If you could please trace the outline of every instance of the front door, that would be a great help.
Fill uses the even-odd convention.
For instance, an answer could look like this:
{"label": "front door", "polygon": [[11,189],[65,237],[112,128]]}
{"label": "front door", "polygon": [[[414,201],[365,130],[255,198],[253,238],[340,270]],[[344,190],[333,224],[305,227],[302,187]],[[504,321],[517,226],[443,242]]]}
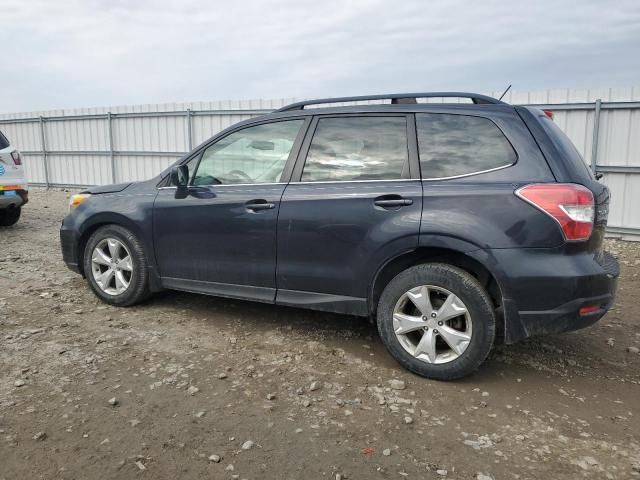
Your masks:
{"label": "front door", "polygon": [[236,130],[211,144],[189,162],[189,185],[187,189],[161,188],[154,203],[154,239],[156,260],[164,287],[241,298],[247,298],[273,302],[275,295],[276,242],[276,224],[281,197],[286,184],[283,175],[290,156],[295,155],[296,140],[301,134],[302,118],[254,125]]}
{"label": "front door", "polygon": [[415,136],[412,115],[388,115],[320,116],[313,121],[301,151],[291,183],[286,187],[281,204],[278,222],[277,304],[303,305],[311,308],[357,314],[367,314],[367,297],[371,278],[389,256],[417,248],[422,204],[422,187],[419,179],[417,154],[409,139]]}

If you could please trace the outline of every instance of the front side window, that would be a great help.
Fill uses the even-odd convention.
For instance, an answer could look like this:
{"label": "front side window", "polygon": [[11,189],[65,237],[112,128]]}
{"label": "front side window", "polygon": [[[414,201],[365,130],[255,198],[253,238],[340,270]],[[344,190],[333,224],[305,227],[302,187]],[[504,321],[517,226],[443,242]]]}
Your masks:
{"label": "front side window", "polygon": [[416,122],[422,178],[427,179],[445,178],[476,173],[510,165],[516,162],[517,156],[513,148],[502,132],[493,122],[486,118],[463,115],[427,113],[429,114],[416,114]]}
{"label": "front side window", "polygon": [[373,180],[385,180],[406,178],[408,174],[408,156],[406,122],[405,117],[371,117],[343,117],[321,118],[318,122],[309,150],[301,178],[302,182]]}
{"label": "front side window", "polygon": [[203,153],[194,175],[190,179],[192,185],[245,184],[275,183],[280,182],[281,176],[298,133],[303,123],[302,119],[276,122],[249,127],[230,134],[208,147]]}

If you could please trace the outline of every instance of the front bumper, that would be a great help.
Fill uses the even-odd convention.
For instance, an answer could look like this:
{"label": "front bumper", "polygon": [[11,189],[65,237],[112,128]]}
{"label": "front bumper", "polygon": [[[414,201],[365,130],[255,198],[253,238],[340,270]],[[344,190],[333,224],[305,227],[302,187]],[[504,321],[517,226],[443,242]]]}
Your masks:
{"label": "front bumper", "polygon": [[78,255],[78,251],[79,239],[78,235],[74,230],[66,229],[64,223],[63,224],[60,231],[60,238],[63,260],[69,269],[77,273],[81,273],[80,262]]}
{"label": "front bumper", "polygon": [[[571,254],[562,249],[504,249],[485,251],[484,261],[493,264],[503,297],[504,327],[504,341],[509,344],[533,336],[555,334],[584,328],[596,322],[606,314],[614,302],[620,266],[614,257],[605,252],[599,255],[585,252]],[[589,313],[580,313],[581,307],[590,307]]]}

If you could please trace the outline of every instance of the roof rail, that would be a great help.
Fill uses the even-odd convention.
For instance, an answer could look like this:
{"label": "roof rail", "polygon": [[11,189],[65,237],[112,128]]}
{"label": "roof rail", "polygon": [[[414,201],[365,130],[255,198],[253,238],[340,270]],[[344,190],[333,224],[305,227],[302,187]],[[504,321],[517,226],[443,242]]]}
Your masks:
{"label": "roof rail", "polygon": [[358,96],[329,98],[300,101],[285,106],[275,111],[282,112],[296,110],[302,110],[306,106],[313,105],[359,101],[378,100],[385,100],[390,99],[393,104],[416,104],[418,98],[468,98],[472,100],[474,104],[504,104],[506,103],[494,98],[480,94],[463,92],[429,92],[425,93],[413,93],[385,94]]}

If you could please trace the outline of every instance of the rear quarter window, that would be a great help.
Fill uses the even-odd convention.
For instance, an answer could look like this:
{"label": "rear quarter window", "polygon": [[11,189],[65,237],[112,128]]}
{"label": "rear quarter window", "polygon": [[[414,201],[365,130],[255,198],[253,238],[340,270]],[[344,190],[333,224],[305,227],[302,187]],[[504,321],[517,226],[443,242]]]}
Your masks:
{"label": "rear quarter window", "polygon": [[416,122],[422,179],[438,179],[469,175],[512,165],[517,161],[517,154],[502,132],[491,120],[481,117],[454,114],[426,113],[416,115]]}
{"label": "rear quarter window", "polygon": [[574,168],[580,173],[585,175],[590,178],[594,179],[593,173],[584,161],[582,156],[570,139],[552,119],[543,114],[539,116],[541,124],[545,132],[559,151],[563,159],[571,163]]}

